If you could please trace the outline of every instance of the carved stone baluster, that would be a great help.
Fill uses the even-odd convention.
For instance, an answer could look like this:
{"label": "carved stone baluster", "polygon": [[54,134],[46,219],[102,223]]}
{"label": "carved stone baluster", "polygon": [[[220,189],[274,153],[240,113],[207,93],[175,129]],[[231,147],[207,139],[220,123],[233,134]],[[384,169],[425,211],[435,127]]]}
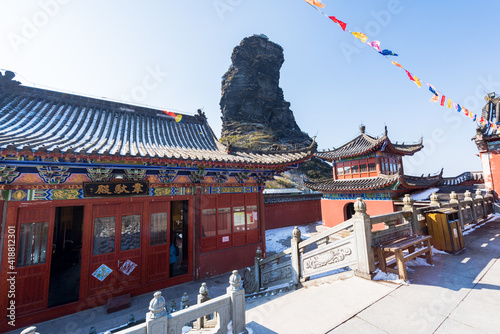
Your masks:
{"label": "carved stone baluster", "polygon": [[430,206],[436,206],[440,207],[440,204],[439,199],[437,193],[433,193],[432,195],[431,193],[430,199],[431,203],[430,201]]}

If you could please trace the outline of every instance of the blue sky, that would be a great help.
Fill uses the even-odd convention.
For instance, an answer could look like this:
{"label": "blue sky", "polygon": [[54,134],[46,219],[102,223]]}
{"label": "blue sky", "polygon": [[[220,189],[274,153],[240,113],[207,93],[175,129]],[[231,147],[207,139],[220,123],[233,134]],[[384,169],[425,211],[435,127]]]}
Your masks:
{"label": "blue sky", "polygon": [[[245,37],[262,33],[284,48],[285,62],[281,70],[280,85],[301,129],[317,139],[320,149],[337,147],[359,134],[359,124],[364,124],[369,134],[382,135],[386,124],[392,141],[415,142],[424,137],[424,150],[405,160],[406,173],[416,175],[438,172],[443,166],[445,176],[454,176],[466,171],[482,170],[474,142],[475,124],[464,115],[429,102],[431,95],[425,84],[419,89],[404,72],[320,14],[303,0],[237,0],[147,1],[114,0],[104,1],[48,0],[32,1],[2,0],[0,7],[0,68],[15,71],[23,84],[130,102],[191,114],[202,107],[215,133],[220,136],[221,123],[219,106],[221,78],[230,65],[232,49]],[[395,59],[423,81],[433,84],[442,93],[479,115],[487,92],[500,91],[499,45],[495,36],[498,26],[491,14],[500,12],[500,1],[425,1],[405,0],[359,1],[323,0],[325,13],[346,22],[348,29],[365,33],[370,40],[381,40],[381,46],[400,54]]]}

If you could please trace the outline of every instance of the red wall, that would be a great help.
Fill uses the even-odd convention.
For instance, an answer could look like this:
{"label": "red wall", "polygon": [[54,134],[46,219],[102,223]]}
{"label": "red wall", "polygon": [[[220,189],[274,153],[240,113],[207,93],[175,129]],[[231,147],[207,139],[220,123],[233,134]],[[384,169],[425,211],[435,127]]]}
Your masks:
{"label": "red wall", "polygon": [[322,217],[321,212],[321,199],[315,200],[299,201],[279,203],[265,204],[265,208],[266,230],[284,227],[313,223],[321,221]]}
{"label": "red wall", "polygon": [[235,269],[239,269],[250,266],[253,266],[257,247],[263,248],[263,243],[258,243],[256,244],[252,244],[215,251],[207,253],[201,253],[199,256],[199,262],[197,263],[195,275],[196,279],[201,279],[207,277],[230,272]]}
{"label": "red wall", "polygon": [[[346,220],[344,208],[348,203],[354,203],[354,200],[333,200],[321,199],[321,209],[323,221],[323,225],[328,227],[332,227],[338,225]],[[367,209],[367,213],[371,216],[390,213],[395,212],[393,201],[389,200],[365,200],[366,205]]]}

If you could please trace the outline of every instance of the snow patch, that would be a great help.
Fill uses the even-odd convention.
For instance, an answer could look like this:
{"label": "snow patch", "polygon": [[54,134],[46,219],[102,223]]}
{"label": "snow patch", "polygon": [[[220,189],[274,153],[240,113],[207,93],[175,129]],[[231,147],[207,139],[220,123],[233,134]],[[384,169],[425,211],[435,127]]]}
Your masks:
{"label": "snow patch", "polygon": [[400,284],[408,285],[409,283],[399,278],[399,276],[393,273],[386,273],[377,269],[375,273],[376,273],[372,280],[375,281],[387,281],[395,283]]}
{"label": "snow patch", "polygon": [[421,192],[410,195],[411,198],[416,201],[420,201],[429,199],[430,195],[435,192],[439,191],[439,188],[431,188]]}
{"label": "snow patch", "polygon": [[[286,227],[269,230],[266,230],[266,252],[270,252],[279,253],[285,250],[291,246],[289,241],[292,237],[292,233],[294,229],[294,225],[290,227]],[[301,233],[301,238],[305,240],[309,238],[311,232],[316,232],[315,225],[322,225],[322,220],[316,223],[303,226],[298,226]]]}

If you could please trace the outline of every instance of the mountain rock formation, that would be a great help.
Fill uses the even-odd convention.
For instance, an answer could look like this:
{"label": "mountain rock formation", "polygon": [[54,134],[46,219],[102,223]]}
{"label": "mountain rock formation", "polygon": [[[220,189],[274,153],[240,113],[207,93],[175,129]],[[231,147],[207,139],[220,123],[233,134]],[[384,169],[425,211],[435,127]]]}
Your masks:
{"label": "mountain rock formation", "polygon": [[310,146],[312,140],[308,135],[300,130],[290,109],[290,103],[284,100],[283,90],[279,87],[280,69],[284,61],[283,48],[277,44],[272,42],[264,35],[255,35],[243,39],[239,45],[234,48],[232,55],[232,64],[222,78],[222,88],[220,104],[222,115],[222,128],[221,141],[229,144],[256,149],[290,149]]}

